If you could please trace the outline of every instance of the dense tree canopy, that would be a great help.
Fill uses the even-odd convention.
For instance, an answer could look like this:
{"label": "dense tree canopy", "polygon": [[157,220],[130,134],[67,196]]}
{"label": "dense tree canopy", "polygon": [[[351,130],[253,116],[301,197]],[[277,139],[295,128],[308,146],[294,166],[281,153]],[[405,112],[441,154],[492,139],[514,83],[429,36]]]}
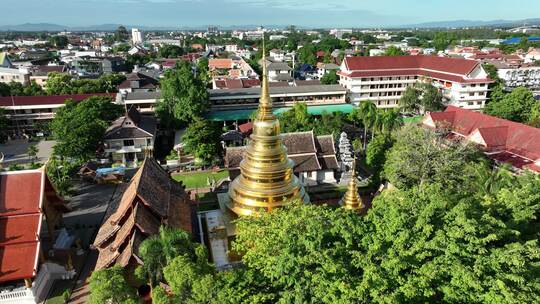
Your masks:
{"label": "dense tree canopy", "polygon": [[116,74],[105,74],[97,79],[75,79],[68,74],[53,72],[49,74],[48,79],[45,85],[45,90],[48,95],[82,94],[99,93],[110,93],[117,92],[117,86],[126,79],[126,75]]}
{"label": "dense tree canopy", "polygon": [[115,266],[111,268],[99,270],[93,272],[90,278],[89,287],[91,291],[89,301],[90,304],[102,304],[107,303],[116,304],[137,303],[134,289],[128,285],[124,277],[124,270],[119,266]]}
{"label": "dense tree canopy", "polygon": [[518,122],[526,123],[532,119],[531,115],[535,106],[537,103],[533,96],[532,92],[528,89],[523,87],[520,87],[507,94],[502,95],[502,97],[497,96],[491,99],[493,100],[487,104],[484,111],[487,114]]}
{"label": "dense tree canopy", "polygon": [[176,68],[168,70],[165,74],[165,76],[160,82],[162,93],[162,98],[157,105],[157,113],[163,125],[173,128],[192,122],[196,117],[201,117],[203,112],[207,109],[208,103],[208,93],[206,89],[206,83],[199,77],[194,74],[190,63],[182,61],[177,64]]}
{"label": "dense tree canopy", "polygon": [[336,73],[336,71],[332,70],[325,74],[320,80],[322,84],[328,85],[333,84],[337,84],[339,79]]}
{"label": "dense tree canopy", "polygon": [[163,45],[163,46],[159,48],[158,55],[161,58],[177,58],[184,54],[184,50],[179,46],[175,45]]}
{"label": "dense tree canopy", "polygon": [[34,96],[45,95],[42,87],[38,85],[35,81],[32,81],[24,86],[22,83],[17,82],[5,83],[0,83],[0,96]]}
{"label": "dense tree canopy", "polygon": [[58,141],[54,148],[55,154],[64,157],[71,157],[76,159],[85,160],[94,157],[105,132],[111,121],[120,116],[123,110],[121,106],[113,103],[109,97],[90,97],[78,103],[73,101],[67,101],[65,107],[59,109],[50,125],[51,130],[54,136]]}
{"label": "dense tree canopy", "polygon": [[386,191],[373,202],[373,206],[364,218],[339,208],[308,206],[299,204],[251,218],[243,218],[239,221],[235,249],[243,253],[246,266],[260,275],[272,288],[267,292],[274,297],[272,303],[316,302],[321,303],[535,303],[540,297],[536,265],[539,260],[537,235],[540,231],[536,221],[540,205],[539,178],[534,176],[510,177],[508,181],[497,181],[507,186],[499,187],[492,197],[479,195],[474,191],[454,191],[439,183],[415,185],[408,189]]}
{"label": "dense tree canopy", "polygon": [[[430,130],[414,126],[408,126],[401,129],[396,135],[396,139],[393,146],[388,152],[386,162],[384,166],[384,175],[393,185],[399,188],[409,188],[415,185],[438,182],[443,183],[448,187],[459,188],[465,186],[464,180],[470,177],[463,169],[465,164],[476,162],[481,157],[473,146],[444,140],[437,134]],[[462,172],[457,175],[456,172]]]}

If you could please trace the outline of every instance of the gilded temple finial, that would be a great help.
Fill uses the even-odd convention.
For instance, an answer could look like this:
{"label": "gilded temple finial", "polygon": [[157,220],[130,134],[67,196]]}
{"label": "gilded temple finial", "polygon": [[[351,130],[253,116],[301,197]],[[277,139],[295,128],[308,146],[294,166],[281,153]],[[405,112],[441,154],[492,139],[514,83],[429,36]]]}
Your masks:
{"label": "gilded temple finial", "polygon": [[362,211],[365,207],[358,193],[358,188],[356,174],[356,154],[354,154],[353,159],[352,166],[351,179],[348,185],[347,191],[342,199],[341,203],[344,208],[349,210]]}
{"label": "gilded temple finial", "polygon": [[264,120],[275,119],[272,110],[272,101],[269,93],[269,89],[267,69],[267,61],[266,56],[265,39],[263,35],[262,44],[262,68],[263,72],[262,75],[261,94],[258,111],[258,118]]}

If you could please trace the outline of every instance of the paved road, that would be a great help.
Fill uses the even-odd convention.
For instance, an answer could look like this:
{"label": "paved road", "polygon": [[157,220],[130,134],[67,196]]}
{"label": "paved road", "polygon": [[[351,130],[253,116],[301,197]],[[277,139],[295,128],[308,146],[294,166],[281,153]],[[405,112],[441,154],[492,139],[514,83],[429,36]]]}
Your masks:
{"label": "paved road", "polygon": [[110,199],[115,190],[116,185],[102,184],[96,184],[82,181],[75,184],[74,190],[76,194],[71,198],[69,200],[69,205],[72,209],[72,212],[64,214],[64,224],[70,228],[76,225],[95,226],[100,226],[104,214],[107,208]]}
{"label": "paved road", "polygon": [[37,145],[39,151],[37,155],[37,162],[43,163],[47,161],[52,154],[53,147],[57,141],[47,141],[45,140],[37,142],[30,142],[27,140],[12,140],[4,144],[0,144],[0,150],[4,155],[4,164],[7,165],[15,163],[20,164],[29,163],[30,161],[27,154],[27,150],[30,145]]}

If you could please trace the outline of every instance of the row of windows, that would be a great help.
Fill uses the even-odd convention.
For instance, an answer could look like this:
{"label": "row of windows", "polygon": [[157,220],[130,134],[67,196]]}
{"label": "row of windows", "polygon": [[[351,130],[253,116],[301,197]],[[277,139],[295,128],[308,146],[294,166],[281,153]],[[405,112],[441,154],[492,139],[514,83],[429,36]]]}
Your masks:
{"label": "row of windows", "polygon": [[393,91],[391,92],[378,92],[366,94],[362,94],[362,97],[378,97],[395,96],[401,96],[402,94],[402,92],[400,91]]}
{"label": "row of windows", "polygon": [[361,78],[361,81],[382,81],[401,80],[413,80],[418,79],[418,76],[400,76],[396,77],[377,77],[365,78]]}

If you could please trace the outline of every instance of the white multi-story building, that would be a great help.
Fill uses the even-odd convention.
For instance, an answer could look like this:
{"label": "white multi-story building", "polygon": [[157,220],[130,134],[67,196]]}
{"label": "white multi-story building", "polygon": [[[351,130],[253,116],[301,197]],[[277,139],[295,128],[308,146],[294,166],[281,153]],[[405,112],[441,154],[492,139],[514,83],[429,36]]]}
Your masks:
{"label": "white multi-story building", "polygon": [[330,35],[334,35],[336,38],[341,39],[343,35],[344,34],[349,33],[347,34],[352,34],[353,30],[351,29],[331,29],[329,33]]}
{"label": "white multi-story building", "polygon": [[506,89],[511,90],[518,87],[525,87],[531,90],[536,91],[540,91],[540,66],[524,65],[517,67],[511,66],[506,64],[502,62],[498,62],[495,66],[499,69],[497,71],[498,76],[504,83]]}
{"label": "white multi-story building", "polygon": [[273,60],[273,61],[277,62],[281,62],[285,61],[285,52],[279,49],[272,49],[271,51],[270,49],[269,55]]}
{"label": "white multi-story building", "polygon": [[343,62],[338,73],[340,77],[340,84],[349,90],[349,97],[351,102],[357,104],[361,101],[371,101],[381,108],[395,108],[399,106],[399,100],[407,87],[421,81],[430,82],[435,86],[440,89],[447,103],[459,107],[467,109],[478,110],[483,108],[487,99],[488,85],[491,81],[479,62],[471,60],[431,56],[380,56],[376,57],[346,57]]}
{"label": "white multi-story building", "polygon": [[231,53],[237,52],[238,48],[239,47],[235,44],[229,44],[225,45],[225,51],[228,52],[233,52]]}
{"label": "white multi-story building", "polygon": [[0,67],[0,83],[6,83],[17,82],[23,84],[23,85],[28,83],[29,81],[29,72],[23,69],[12,68],[8,68]]}
{"label": "white multi-story building", "polygon": [[133,28],[132,31],[132,43],[135,44],[142,44],[143,42],[143,32],[136,28]]}

